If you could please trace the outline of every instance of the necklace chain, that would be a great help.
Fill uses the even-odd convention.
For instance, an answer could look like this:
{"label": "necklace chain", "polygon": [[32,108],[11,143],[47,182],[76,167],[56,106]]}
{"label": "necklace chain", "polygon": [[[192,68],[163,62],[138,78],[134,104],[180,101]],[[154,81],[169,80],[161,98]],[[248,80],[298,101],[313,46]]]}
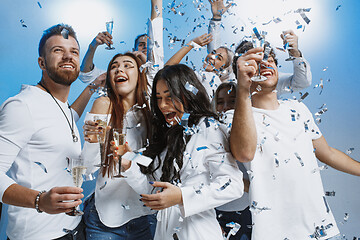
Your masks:
{"label": "necklace chain", "polygon": [[50,95],[58,106],[62,112],[66,119],[72,134],[73,142],[77,142],[78,141],[78,137],[76,135],[74,131],[74,122],[72,110],[71,111],[70,106],[68,102],[67,103],[69,110],[70,110],[71,118],[72,123],[70,125],[70,122],[64,111],[55,98],[51,93],[44,85],[43,83],[39,82],[38,84],[46,90]]}

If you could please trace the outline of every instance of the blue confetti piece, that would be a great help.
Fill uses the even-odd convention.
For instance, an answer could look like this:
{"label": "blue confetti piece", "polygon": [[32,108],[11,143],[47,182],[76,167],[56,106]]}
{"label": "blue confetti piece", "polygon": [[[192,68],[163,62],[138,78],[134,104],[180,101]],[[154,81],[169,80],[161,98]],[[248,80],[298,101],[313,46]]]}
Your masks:
{"label": "blue confetti piece", "polygon": [[41,2],[37,2],[38,6],[41,8],[42,8],[41,4],[39,3]]}
{"label": "blue confetti piece", "polygon": [[254,27],[253,30],[254,33],[259,40],[262,40],[262,38],[256,27]]}
{"label": "blue confetti piece", "polygon": [[185,87],[186,90],[192,92],[195,96],[197,94],[198,90],[196,87],[192,85],[188,82],[186,82]]}
{"label": "blue confetti piece", "polygon": [[336,7],[336,11],[338,11],[340,9],[341,5],[339,5]]}
{"label": "blue confetti piece", "polygon": [[100,190],[104,189],[107,184],[107,181],[105,181],[104,185],[100,187]]}
{"label": "blue confetti piece", "polygon": [[183,126],[187,126],[188,124],[188,120],[190,116],[190,114],[188,113],[183,113],[183,116],[182,114],[181,120],[179,124]]}
{"label": "blue confetti piece", "polygon": [[286,50],[289,46],[289,44],[290,43],[286,42],[283,48]]}
{"label": "blue confetti piece", "polygon": [[209,148],[207,146],[203,146],[201,147],[196,148],[197,152],[198,151],[204,150]]}
{"label": "blue confetti piece", "polygon": [[38,162],[33,162],[36,164],[41,167],[44,171],[46,173],[47,173],[47,169],[46,168],[42,163]]}
{"label": "blue confetti piece", "polygon": [[230,184],[231,183],[231,179],[230,178],[228,182],[227,182],[222,186],[218,189],[217,190],[217,191],[221,191],[226,189]]}

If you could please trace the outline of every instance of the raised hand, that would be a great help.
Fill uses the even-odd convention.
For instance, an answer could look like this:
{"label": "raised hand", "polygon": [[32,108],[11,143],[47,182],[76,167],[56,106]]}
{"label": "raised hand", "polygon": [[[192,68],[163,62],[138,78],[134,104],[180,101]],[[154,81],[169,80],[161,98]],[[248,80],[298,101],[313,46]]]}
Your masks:
{"label": "raised hand", "polygon": [[259,48],[255,48],[251,49],[237,59],[237,72],[238,86],[239,88],[243,88],[250,89],[251,83],[252,83],[251,79],[256,73],[258,69],[258,64],[263,58],[263,50],[265,50],[261,47],[257,47]]}
{"label": "raised hand", "polygon": [[290,56],[297,57],[301,57],[301,54],[298,48],[298,36],[291,30],[285,30],[287,31],[283,31],[283,32],[280,36],[283,40],[283,42],[284,46],[287,42],[289,44],[288,49]]}
{"label": "raised hand", "polygon": [[229,5],[225,6],[223,2],[225,0],[209,0],[209,2],[211,5],[211,9],[213,16],[214,19],[221,19],[221,17],[233,4],[230,3]]}
{"label": "raised hand", "polygon": [[207,33],[204,34],[193,39],[192,41],[196,43],[202,47],[210,43],[213,39],[212,40],[212,35]]}
{"label": "raised hand", "polygon": [[90,44],[91,47],[96,48],[100,45],[107,44],[105,45],[109,46],[113,43],[111,34],[106,31],[102,32],[99,32],[97,36],[94,38]]}

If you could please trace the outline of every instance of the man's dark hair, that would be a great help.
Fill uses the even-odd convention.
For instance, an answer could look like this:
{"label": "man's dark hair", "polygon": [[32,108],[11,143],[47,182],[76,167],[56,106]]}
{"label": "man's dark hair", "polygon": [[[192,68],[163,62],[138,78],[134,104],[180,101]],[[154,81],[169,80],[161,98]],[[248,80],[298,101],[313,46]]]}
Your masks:
{"label": "man's dark hair", "polygon": [[137,50],[137,46],[138,46],[140,38],[148,35],[146,34],[142,34],[138,35],[135,39],[134,46],[134,50]]}
{"label": "man's dark hair", "polygon": [[[251,41],[243,40],[236,48],[235,52],[235,56],[232,63],[233,71],[236,77],[237,77],[237,61],[240,56],[245,53],[249,50],[253,48],[255,48],[254,47]],[[269,45],[271,44],[269,42],[265,42],[264,46],[268,46],[271,47],[270,56],[274,59],[276,66],[278,65],[278,62],[276,58],[276,55],[273,48]]]}
{"label": "man's dark hair", "polygon": [[[76,36],[76,34],[72,27],[66,24],[61,23],[53,26],[49,28],[44,31],[41,39],[40,40],[38,50],[39,56],[44,56],[44,47],[47,40],[51,37],[55,35],[63,35],[65,39],[67,36],[70,36],[74,38],[78,44],[80,46]],[[62,32],[65,28],[66,31]]]}

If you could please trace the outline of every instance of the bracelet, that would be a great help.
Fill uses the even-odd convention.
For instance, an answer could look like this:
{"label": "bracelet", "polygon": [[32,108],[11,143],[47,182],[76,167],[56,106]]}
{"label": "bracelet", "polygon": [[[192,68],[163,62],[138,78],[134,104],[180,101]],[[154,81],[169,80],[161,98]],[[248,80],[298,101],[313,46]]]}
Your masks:
{"label": "bracelet", "polygon": [[35,202],[35,208],[38,213],[41,213],[44,212],[39,209],[39,202],[41,194],[45,193],[47,191],[43,190],[39,192],[36,197]]}

